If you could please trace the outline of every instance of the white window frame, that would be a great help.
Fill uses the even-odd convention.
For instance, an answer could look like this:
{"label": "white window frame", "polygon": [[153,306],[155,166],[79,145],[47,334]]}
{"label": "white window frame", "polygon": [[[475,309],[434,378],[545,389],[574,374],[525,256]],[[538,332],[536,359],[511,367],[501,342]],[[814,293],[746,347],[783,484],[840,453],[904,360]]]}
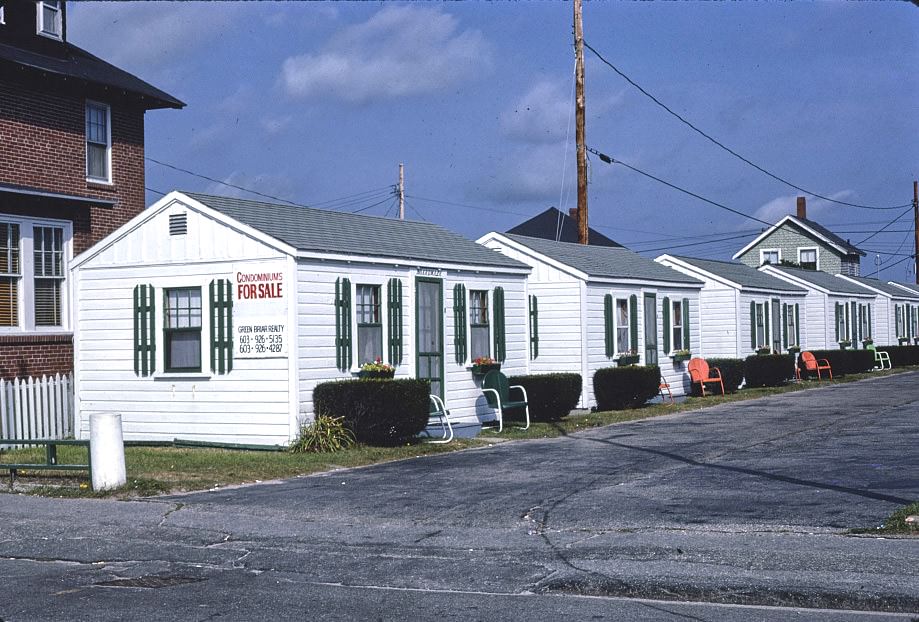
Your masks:
{"label": "white window frame", "polygon": [[357,285],[376,286],[380,288],[380,312],[383,352],[381,357],[384,363],[386,362],[387,348],[389,341],[389,328],[386,319],[386,311],[389,300],[386,295],[387,277],[353,273],[345,275],[351,280],[351,304],[352,308],[351,317],[351,372],[355,373],[360,371],[363,362],[359,361],[357,302]]}
{"label": "white window frame", "polygon": [[[105,103],[92,100],[86,100],[84,108],[84,141],[85,161],[84,168],[87,182],[101,184],[111,185],[113,177],[112,164],[112,139],[111,106]],[[106,171],[107,175],[105,178],[97,177],[93,177],[89,175],[89,144],[90,144],[87,120],[88,112],[91,106],[102,108],[106,111]],[[94,142],[92,144],[102,144]]]}
{"label": "white window frame", "polygon": [[385,362],[387,353],[386,348],[388,341],[386,315],[386,310],[388,307],[388,301],[385,297],[384,285],[376,282],[363,281],[353,283],[353,294],[352,298],[354,306],[355,325],[353,333],[354,337],[353,342],[353,355],[352,359],[359,369],[365,363],[372,363],[375,361],[362,361],[358,359],[360,352],[360,332],[361,322],[359,317],[358,308],[360,305],[360,300],[358,296],[358,288],[363,287],[369,287],[376,288],[378,295],[378,322],[381,336],[379,357],[381,362]]}
{"label": "white window frame", "polygon": [[[671,344],[671,353],[678,350],[682,350],[686,349],[683,340],[683,303],[682,299],[675,298],[670,300],[670,313],[671,319],[670,324],[671,336],[670,334]],[[677,337],[679,337],[679,346],[677,343]],[[679,306],[679,312],[676,310]]]}
{"label": "white window frame", "polygon": [[55,12],[55,27],[53,32],[46,31],[44,20],[44,7],[50,4],[44,0],[36,0],[36,27],[38,35],[59,41],[63,41],[63,9],[62,2],[57,2],[57,7],[51,7]]}
{"label": "white window frame", "polygon": [[798,257],[797,258],[799,266],[803,267],[803,263],[801,257],[802,252],[807,251],[814,251],[815,257],[816,270],[820,271],[820,258],[819,247],[797,247],[797,253]]}
{"label": "white window frame", "polygon": [[[629,352],[633,352],[638,355],[637,344],[630,344],[631,338],[631,329],[630,322],[632,307],[630,299],[628,295],[620,297],[613,294],[613,325],[614,349],[617,356]],[[626,310],[626,320],[624,326],[619,325],[619,318],[618,314],[620,302],[624,302]],[[626,346],[625,349],[619,339],[619,330],[623,328],[626,330]]]}
{"label": "white window frame", "polygon": [[[72,223],[68,221],[0,214],[0,221],[18,224],[20,232],[20,258],[19,293],[17,302],[18,312],[18,326],[0,327],[0,335],[21,334],[46,334],[71,332],[71,283],[69,266],[72,259]],[[35,278],[34,259],[34,229],[36,227],[57,227],[63,230],[62,240],[63,244],[63,278],[61,286],[61,325],[36,327],[34,313]]]}
{"label": "white window frame", "polygon": [[[765,313],[767,302],[754,302],[755,308],[755,319],[753,328],[757,344],[755,350],[758,350],[769,346],[768,341],[768,329],[765,317]],[[762,339],[760,339],[760,327],[762,327]]]}
{"label": "white window frame", "polygon": [[847,340],[851,343],[852,339],[849,333],[849,322],[850,306],[848,301],[841,302],[842,308],[842,312],[838,315],[840,341]]}
{"label": "white window frame", "polygon": [[797,325],[795,313],[795,307],[796,303],[786,303],[786,308],[787,320],[784,329],[786,332],[786,338],[789,348],[799,346],[797,342]]}
{"label": "white window frame", "polygon": [[473,292],[484,292],[485,296],[487,329],[488,336],[487,340],[488,350],[487,356],[494,359],[493,345],[494,337],[494,309],[492,300],[494,287],[490,285],[476,284],[471,286],[467,285],[466,318],[465,316],[467,343],[467,358],[470,364],[478,357],[473,356],[472,347],[472,323],[471,319],[472,309],[472,296]]}
{"label": "white window frame", "polygon": [[780,265],[782,259],[781,248],[764,248],[760,250],[760,265],[765,265],[765,254],[770,253],[775,253],[777,257],[777,260],[775,264],[769,264],[772,265]]}
{"label": "white window frame", "polygon": [[[208,359],[209,352],[208,347],[212,340],[209,317],[211,310],[207,292],[210,279],[219,277],[210,276],[203,281],[199,276],[170,276],[150,279],[149,284],[154,288],[155,330],[155,339],[157,339],[155,372],[151,376],[151,380],[164,380],[180,378],[210,379],[213,375],[210,369]],[[184,289],[197,288],[201,291],[202,318],[200,330],[201,339],[200,348],[201,371],[166,371],[166,346],[165,295],[166,290]]]}

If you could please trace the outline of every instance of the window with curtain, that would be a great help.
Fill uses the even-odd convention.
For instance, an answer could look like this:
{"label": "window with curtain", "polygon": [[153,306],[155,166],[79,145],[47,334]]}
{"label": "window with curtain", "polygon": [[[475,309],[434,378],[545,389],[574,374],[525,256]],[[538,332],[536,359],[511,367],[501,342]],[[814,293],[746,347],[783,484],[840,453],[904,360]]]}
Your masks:
{"label": "window with curtain", "polygon": [[764,304],[760,303],[756,303],[755,308],[755,324],[756,344],[756,348],[759,349],[767,346],[766,341],[766,332]]}
{"label": "window with curtain", "polygon": [[616,299],[616,327],[617,349],[617,353],[624,353],[629,352],[634,349],[634,345],[630,343],[630,332],[628,299]]}
{"label": "window with curtain", "polygon": [[104,104],[92,102],[86,102],[86,175],[88,179],[97,181],[110,182],[111,178],[110,163],[111,136],[110,127],[110,107]]}
{"label": "window with curtain", "polygon": [[369,362],[374,362],[378,359],[382,360],[383,352],[383,343],[380,293],[382,288],[378,285],[357,284],[356,289],[356,299],[355,310],[357,317],[357,361],[359,365]]}
{"label": "window with curtain", "polygon": [[474,360],[480,357],[490,356],[490,340],[489,323],[488,292],[484,290],[469,290],[469,316],[470,328],[469,332],[470,342],[470,359]]}
{"label": "window with curtain", "polygon": [[19,285],[21,277],[20,246],[20,232],[19,225],[15,223],[0,222],[0,327],[12,327],[18,325],[19,291]]}
{"label": "window with curtain", "polygon": [[671,302],[672,310],[672,325],[671,329],[672,337],[672,351],[680,350],[684,350],[683,333],[683,304],[681,300],[674,300]]}
{"label": "window with curtain", "polygon": [[34,226],[33,232],[34,286],[34,320],[36,326],[62,326],[62,302],[64,275],[63,229],[59,227]]}
{"label": "window with curtain", "polygon": [[166,366],[166,372],[176,372],[201,371],[201,323],[202,319],[201,288],[169,288],[165,292],[165,312],[164,331]]}
{"label": "window with curtain", "polygon": [[797,330],[795,312],[795,305],[787,305],[786,312],[786,337],[788,346],[790,347],[799,345],[797,342]]}
{"label": "window with curtain", "polygon": [[817,270],[817,249],[799,249],[799,265],[803,268],[813,270]]}

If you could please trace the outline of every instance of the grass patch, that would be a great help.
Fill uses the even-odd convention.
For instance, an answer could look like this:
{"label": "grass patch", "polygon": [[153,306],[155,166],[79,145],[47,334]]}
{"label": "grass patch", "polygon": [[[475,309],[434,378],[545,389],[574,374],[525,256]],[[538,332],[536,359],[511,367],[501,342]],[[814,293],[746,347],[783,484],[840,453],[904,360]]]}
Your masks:
{"label": "grass patch", "polygon": [[918,501],[897,510],[889,517],[885,521],[883,525],[873,528],[852,529],[850,533],[859,534],[919,535],[919,523],[907,523],[906,518],[910,516],[919,516],[919,501]]}
{"label": "grass patch", "polygon": [[[557,422],[534,422],[526,432],[515,427],[510,421],[501,435],[486,431],[476,439],[456,439],[448,444],[432,444],[421,442],[395,447],[373,447],[360,445],[333,453],[299,453],[232,450],[215,448],[127,447],[125,453],[128,485],[115,491],[94,492],[86,485],[87,475],[83,473],[22,470],[17,478],[21,491],[46,496],[71,497],[111,497],[126,498],[205,489],[277,479],[461,450],[499,440],[521,440],[557,437],[590,428],[696,410],[721,404],[737,402],[911,371],[916,367],[849,375],[834,381],[806,381],[779,387],[749,388],[725,396],[691,397],[680,403],[647,405],[633,409],[592,413],[567,417]],[[0,452],[0,463],[44,462],[44,447]],[[85,461],[86,449],[81,447],[62,446],[57,449],[61,463]],[[914,504],[905,510],[919,513]]]}

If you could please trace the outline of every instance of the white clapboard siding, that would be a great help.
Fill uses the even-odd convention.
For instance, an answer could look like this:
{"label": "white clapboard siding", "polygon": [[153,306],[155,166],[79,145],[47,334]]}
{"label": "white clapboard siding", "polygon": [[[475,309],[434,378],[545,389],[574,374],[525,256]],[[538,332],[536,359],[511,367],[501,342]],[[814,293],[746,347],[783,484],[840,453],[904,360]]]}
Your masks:
{"label": "white clapboard siding", "polygon": [[564,281],[544,282],[530,282],[529,293],[538,299],[538,357],[530,361],[530,369],[532,373],[547,373],[558,372],[581,373],[582,343],[581,336],[580,301],[580,286],[577,280],[570,278]]}
{"label": "white clapboard siding", "polygon": [[741,354],[738,350],[738,343],[744,343],[737,338],[739,330],[737,308],[738,291],[734,289],[712,282],[707,282],[700,293],[700,307],[702,311],[701,330],[701,346],[697,351],[699,356],[707,358],[738,358]]}
{"label": "white clapboard siding", "polygon": [[66,375],[56,375],[51,377],[45,376],[38,378],[33,377],[8,380],[0,380],[0,438],[29,440],[48,439],[64,439],[74,435],[73,385],[71,376]]}

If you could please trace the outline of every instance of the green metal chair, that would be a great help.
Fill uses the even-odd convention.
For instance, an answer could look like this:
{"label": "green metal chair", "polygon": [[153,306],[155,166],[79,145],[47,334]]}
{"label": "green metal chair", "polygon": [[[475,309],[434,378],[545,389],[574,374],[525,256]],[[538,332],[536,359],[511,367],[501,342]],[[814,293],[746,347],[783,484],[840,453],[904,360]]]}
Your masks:
{"label": "green metal chair", "polygon": [[[530,426],[530,419],[528,405],[528,399],[525,388],[519,385],[509,386],[507,377],[498,370],[491,370],[484,376],[482,383],[482,390],[490,407],[497,410],[498,432],[503,431],[503,425],[504,411],[519,408],[524,408],[526,425],[520,429],[527,430]],[[522,395],[522,400],[512,400],[510,396],[511,390],[518,390]]]}
{"label": "green metal chair", "polygon": [[885,369],[885,364],[887,369],[892,369],[892,363],[888,352],[884,351],[878,351],[874,344],[869,344],[866,349],[873,351],[874,355],[875,365],[874,369],[882,370]]}
{"label": "green metal chair", "polygon": [[440,397],[435,395],[430,395],[430,406],[428,426],[440,425],[442,433],[439,438],[430,440],[431,443],[449,443],[454,437],[454,433],[449,411]]}

